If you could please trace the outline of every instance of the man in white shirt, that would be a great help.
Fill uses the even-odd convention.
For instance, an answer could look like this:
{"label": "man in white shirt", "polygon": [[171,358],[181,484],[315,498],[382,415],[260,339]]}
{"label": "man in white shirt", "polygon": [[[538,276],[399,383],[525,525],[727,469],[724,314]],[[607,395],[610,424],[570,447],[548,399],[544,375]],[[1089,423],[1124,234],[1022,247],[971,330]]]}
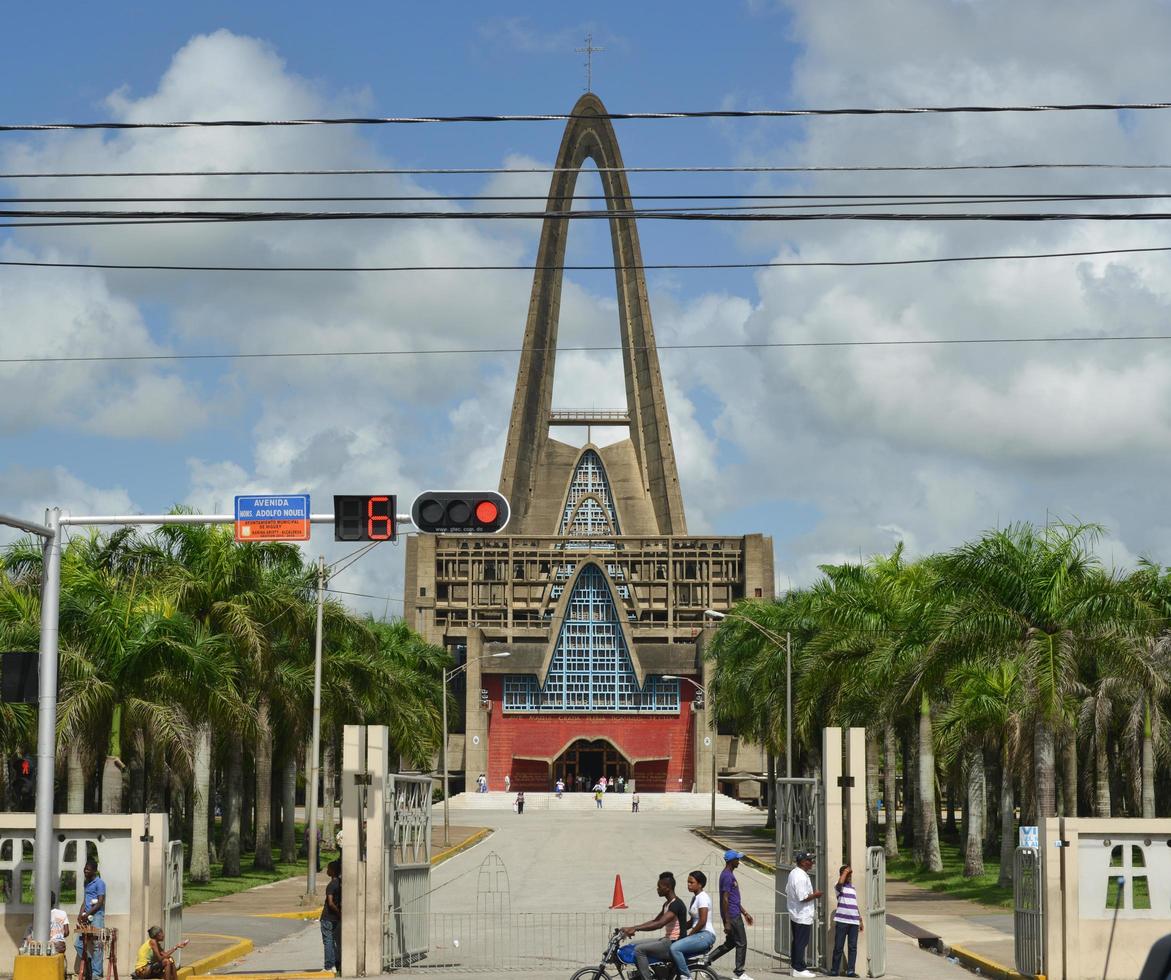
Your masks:
{"label": "man in white shirt", "polygon": [[816,900],[822,896],[822,892],[815,890],[809,874],[812,869],[814,856],[812,852],[802,851],[795,855],[795,866],[789,873],[786,886],[787,907],[790,919],[791,939],[791,976],[806,978],[817,976],[808,969],[805,957],[811,935],[815,916]]}

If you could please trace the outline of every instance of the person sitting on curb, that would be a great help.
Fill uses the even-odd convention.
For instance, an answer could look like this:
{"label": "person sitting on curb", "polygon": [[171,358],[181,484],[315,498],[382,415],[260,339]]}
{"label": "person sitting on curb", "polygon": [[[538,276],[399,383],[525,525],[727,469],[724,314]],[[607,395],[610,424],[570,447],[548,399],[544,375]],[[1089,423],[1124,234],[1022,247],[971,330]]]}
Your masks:
{"label": "person sitting on curb", "polygon": [[174,951],[187,947],[189,940],[185,939],[170,949],[164,949],[162,944],[165,938],[164,930],[158,926],[153,926],[147,929],[148,939],[139,948],[132,976],[136,980],[176,980],[177,970],[173,957]]}

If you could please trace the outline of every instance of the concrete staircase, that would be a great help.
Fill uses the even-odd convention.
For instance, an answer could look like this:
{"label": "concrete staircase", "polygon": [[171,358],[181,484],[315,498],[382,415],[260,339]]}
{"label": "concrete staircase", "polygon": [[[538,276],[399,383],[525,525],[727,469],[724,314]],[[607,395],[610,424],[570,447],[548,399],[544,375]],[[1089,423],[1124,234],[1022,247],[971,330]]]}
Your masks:
{"label": "concrete staircase", "polygon": [[[711,795],[706,793],[659,793],[639,792],[640,811],[710,813]],[[560,800],[552,792],[535,792],[525,791],[525,810],[580,811],[595,810],[594,794],[590,792],[565,792]],[[451,809],[478,810],[510,810],[516,797],[515,791],[509,792],[494,791],[486,793],[464,792],[451,797],[450,804]],[[716,813],[746,813],[755,811],[752,806],[722,794],[716,794]],[[603,809],[629,810],[631,806],[631,793],[607,792],[604,797]]]}

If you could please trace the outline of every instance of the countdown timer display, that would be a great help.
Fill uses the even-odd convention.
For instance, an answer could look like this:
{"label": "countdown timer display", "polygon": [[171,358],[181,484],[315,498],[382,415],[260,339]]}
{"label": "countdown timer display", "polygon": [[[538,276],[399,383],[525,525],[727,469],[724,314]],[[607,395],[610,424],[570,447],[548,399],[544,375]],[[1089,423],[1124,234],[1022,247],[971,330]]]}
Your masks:
{"label": "countdown timer display", "polygon": [[397,500],[394,494],[376,495],[334,495],[334,522],[335,540],[349,542],[376,541],[393,541],[397,539],[396,513]]}

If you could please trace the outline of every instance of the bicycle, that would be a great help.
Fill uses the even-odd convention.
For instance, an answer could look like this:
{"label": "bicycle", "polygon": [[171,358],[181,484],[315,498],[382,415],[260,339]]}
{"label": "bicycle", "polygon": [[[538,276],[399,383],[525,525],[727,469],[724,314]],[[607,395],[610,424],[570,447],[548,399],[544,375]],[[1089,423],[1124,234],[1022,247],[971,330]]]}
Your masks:
{"label": "bicycle", "polygon": [[[625,937],[622,929],[616,929],[612,934],[597,967],[584,967],[573,974],[571,980],[639,980],[640,976],[636,966],[621,959],[619,955],[619,949]],[[719,975],[711,966],[702,965],[703,955],[689,958],[688,962],[693,980],[721,980]],[[652,971],[657,980],[674,980],[679,976],[674,963],[670,961],[658,961],[651,964]]]}

